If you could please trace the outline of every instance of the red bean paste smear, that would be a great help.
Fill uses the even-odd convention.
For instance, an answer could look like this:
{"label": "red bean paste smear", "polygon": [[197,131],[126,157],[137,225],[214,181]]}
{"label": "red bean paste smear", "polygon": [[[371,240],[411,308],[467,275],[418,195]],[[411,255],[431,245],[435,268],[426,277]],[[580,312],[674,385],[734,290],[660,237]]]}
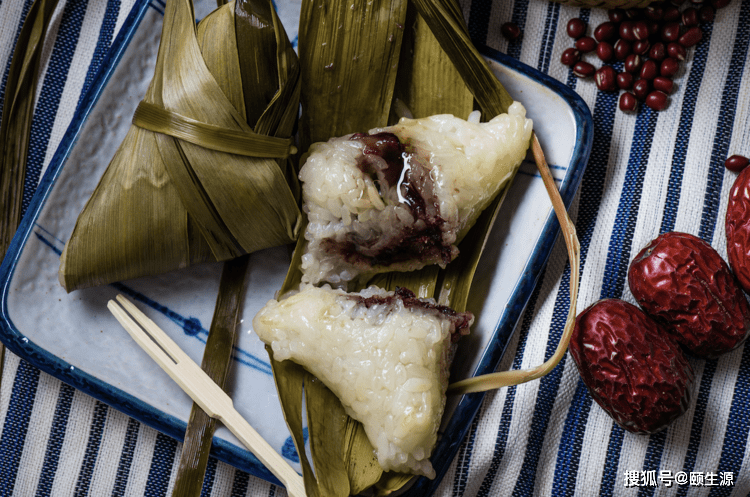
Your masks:
{"label": "red bean paste smear", "polygon": [[469,312],[458,312],[447,306],[437,304],[417,298],[413,292],[408,289],[401,287],[396,287],[395,292],[386,296],[375,295],[367,298],[355,295],[349,296],[350,299],[354,300],[359,304],[369,308],[376,305],[393,306],[397,300],[401,300],[406,309],[420,309],[427,313],[443,319],[447,319],[450,323],[451,341],[455,342],[459,340],[461,336],[468,335],[470,326],[473,322],[474,318],[473,314]]}
{"label": "red bean paste smear", "polygon": [[384,132],[373,134],[356,133],[349,139],[363,142],[364,148],[357,162],[358,169],[373,179],[380,195],[387,202],[402,203],[408,207],[415,222],[369,240],[363,240],[355,234],[349,234],[343,242],[329,239],[323,241],[322,246],[328,253],[337,253],[349,264],[361,267],[387,266],[406,261],[429,261],[446,264],[458,254],[457,248],[443,242],[444,231],[448,229],[444,220],[440,215],[439,203],[427,163],[427,158],[417,151],[404,144],[393,133]]}

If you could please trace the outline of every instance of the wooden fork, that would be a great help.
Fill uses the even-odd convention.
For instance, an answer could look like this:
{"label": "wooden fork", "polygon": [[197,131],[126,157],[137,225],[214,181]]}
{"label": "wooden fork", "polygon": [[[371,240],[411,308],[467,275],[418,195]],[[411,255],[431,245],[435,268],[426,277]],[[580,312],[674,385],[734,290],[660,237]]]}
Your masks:
{"label": "wooden fork", "polygon": [[152,358],[209,416],[222,422],[283,484],[291,497],[305,497],[304,480],[257,432],[234,408],[231,398],[203,372],[199,365],[192,361],[158,326],[122,295],[117,295],[117,302],[110,300],[107,307],[133,338]]}

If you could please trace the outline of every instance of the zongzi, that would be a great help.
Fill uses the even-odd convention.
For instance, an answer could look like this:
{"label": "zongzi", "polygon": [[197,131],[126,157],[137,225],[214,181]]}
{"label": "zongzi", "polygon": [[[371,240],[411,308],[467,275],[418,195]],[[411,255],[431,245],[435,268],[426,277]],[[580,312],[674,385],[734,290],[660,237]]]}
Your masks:
{"label": "zongzi", "polygon": [[[80,215],[61,256],[59,279],[67,291],[171,271],[201,262],[226,260],[262,249],[292,242],[297,238],[301,217],[298,205],[296,172],[290,175],[289,156],[296,151],[291,137],[299,107],[300,82],[297,58],[270,1],[258,2],[253,18],[235,14],[233,1],[215,10],[196,26],[191,0],[170,0],[166,5],[161,42],[153,78],[146,95],[136,111],[131,128]],[[251,43],[240,44],[240,35],[250,38]],[[256,84],[262,78],[267,85]]]}
{"label": "zongzi", "polygon": [[445,403],[453,341],[468,332],[474,316],[469,313],[458,313],[429,299],[418,299],[409,290],[401,288],[392,293],[372,286],[358,293],[346,293],[342,290],[306,285],[298,292],[280,301],[272,300],[253,318],[253,328],[261,340],[272,347],[274,359],[280,361],[289,359],[299,364],[321,380],[341,401],[348,414],[362,423],[366,433],[377,454],[378,462],[385,470],[435,476],[429,457],[435,443]]}
{"label": "zongzi", "polygon": [[526,118],[524,107],[516,101],[507,112],[485,123],[472,119],[468,121],[447,114],[418,119],[402,119],[397,125],[331,139],[311,145],[300,172],[303,189],[304,208],[309,221],[304,235],[309,245],[302,258],[303,282],[315,284],[325,282],[339,286],[360,276],[364,277],[383,272],[416,270],[430,264],[446,265],[458,255],[457,244],[503,185],[510,180],[526,154],[532,130],[532,121]]}

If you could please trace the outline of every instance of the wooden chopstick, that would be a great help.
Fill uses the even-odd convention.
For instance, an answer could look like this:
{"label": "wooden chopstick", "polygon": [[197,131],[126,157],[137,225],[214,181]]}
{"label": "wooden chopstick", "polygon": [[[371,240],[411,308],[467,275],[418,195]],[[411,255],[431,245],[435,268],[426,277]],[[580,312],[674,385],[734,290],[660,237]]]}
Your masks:
{"label": "wooden chopstick", "polygon": [[186,355],[158,326],[122,295],[117,295],[117,302],[109,300],[108,308],[138,344],[208,415],[220,421],[280,480],[291,497],[302,497],[306,496],[303,478],[260,436],[234,408],[231,398],[203,372],[201,368]]}

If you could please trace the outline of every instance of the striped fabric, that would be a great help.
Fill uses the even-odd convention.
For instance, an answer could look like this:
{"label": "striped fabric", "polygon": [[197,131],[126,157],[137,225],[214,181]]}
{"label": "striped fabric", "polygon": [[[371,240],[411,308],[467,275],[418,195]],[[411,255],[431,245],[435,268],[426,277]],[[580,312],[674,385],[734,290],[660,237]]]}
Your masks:
{"label": "striped fabric", "polygon": [[[661,232],[676,230],[697,234],[726,255],[723,216],[734,175],[723,168],[724,158],[735,153],[750,155],[750,70],[747,66],[750,37],[750,0],[735,0],[703,28],[703,42],[693,50],[677,77],[677,88],[666,111],[658,113],[643,107],[636,115],[617,111],[617,95],[598,92],[592,81],[580,81],[558,60],[562,51],[572,45],[564,30],[568,19],[579,16],[594,26],[606,19],[606,11],[584,9],[538,0],[465,0],[464,7],[472,37],[562,81],[579,93],[592,110],[595,125],[594,148],[571,212],[581,240],[581,278],[579,310],[600,298],[619,297],[634,302],[625,281],[629,261],[638,250]],[[516,496],[677,495],[744,496],[750,494],[750,347],[742,347],[716,360],[691,360],[696,373],[695,393],[688,413],[664,431],[652,436],[637,436],[623,431],[591,400],[569,356],[542,380],[490,393],[435,496]],[[170,494],[182,445],[7,354],[0,390],[0,495],[35,496],[161,496]],[[134,0],[61,0],[51,30],[54,40],[45,48],[44,73],[36,108],[25,193],[26,206],[75,112],[77,106],[131,9]],[[554,352],[567,313],[570,275],[563,244],[558,243],[521,320],[500,369],[524,368],[541,363]],[[285,491],[211,458],[204,485],[204,496],[285,495]],[[10,53],[31,0],[0,0],[0,67],[4,68],[0,94],[4,92]],[[510,44],[500,36],[500,25],[511,20],[520,26],[524,36]],[[163,3],[154,0],[153,11],[163,12]]]}

